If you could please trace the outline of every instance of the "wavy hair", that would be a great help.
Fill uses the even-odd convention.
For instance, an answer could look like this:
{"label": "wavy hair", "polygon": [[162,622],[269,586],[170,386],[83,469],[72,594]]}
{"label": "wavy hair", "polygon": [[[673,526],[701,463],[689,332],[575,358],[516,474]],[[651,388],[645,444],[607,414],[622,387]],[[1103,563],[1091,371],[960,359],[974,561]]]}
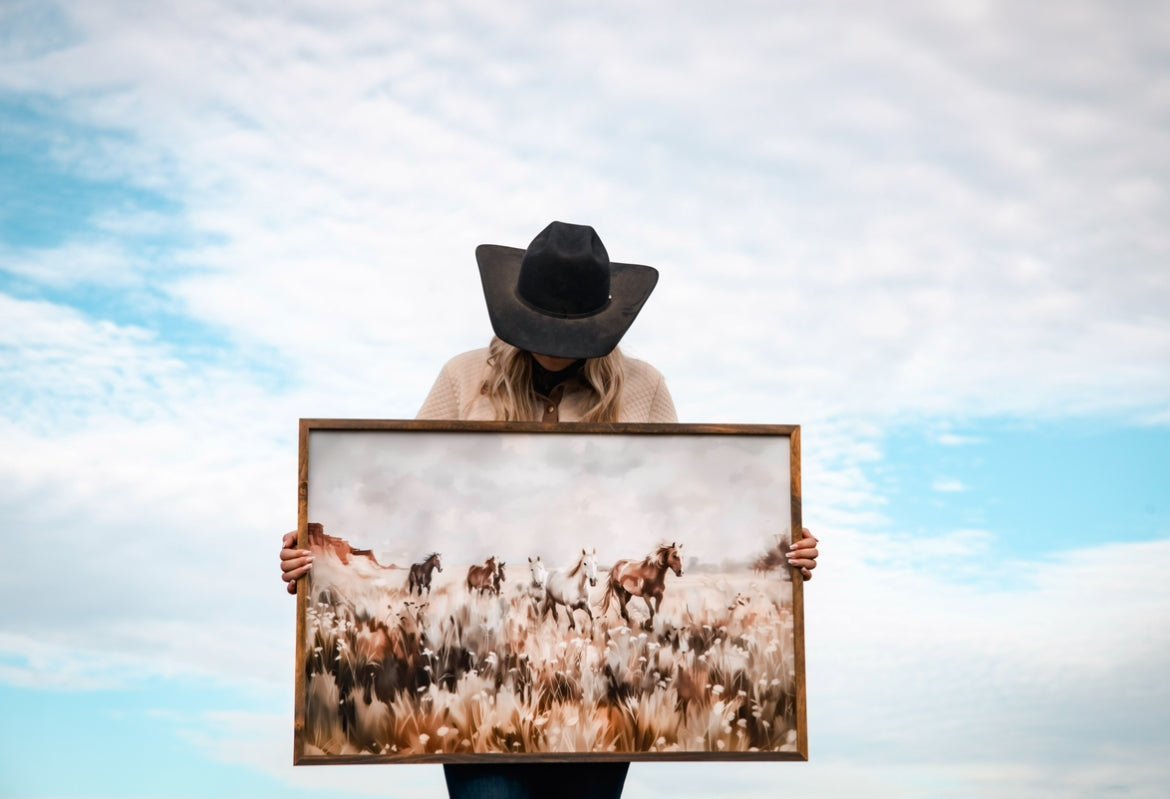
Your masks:
{"label": "wavy hair", "polygon": [[[482,391],[490,399],[497,421],[537,421],[543,416],[532,383],[532,357],[526,352],[509,344],[494,336],[489,347],[489,374]],[[582,416],[583,422],[617,422],[620,410],[620,399],[624,380],[623,357],[619,349],[615,348],[609,355],[586,360],[580,374],[585,386],[591,393],[591,401]]]}

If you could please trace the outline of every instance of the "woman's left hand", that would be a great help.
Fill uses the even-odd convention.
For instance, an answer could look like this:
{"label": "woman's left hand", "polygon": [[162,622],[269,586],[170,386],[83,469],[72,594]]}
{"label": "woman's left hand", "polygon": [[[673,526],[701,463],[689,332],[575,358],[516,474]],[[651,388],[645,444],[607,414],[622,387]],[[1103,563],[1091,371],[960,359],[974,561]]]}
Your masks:
{"label": "woman's left hand", "polygon": [[803,528],[804,537],[791,545],[787,554],[788,561],[791,566],[800,570],[802,575],[806,581],[812,578],[812,571],[816,566],[816,560],[819,554],[817,547],[818,541],[807,528]]}

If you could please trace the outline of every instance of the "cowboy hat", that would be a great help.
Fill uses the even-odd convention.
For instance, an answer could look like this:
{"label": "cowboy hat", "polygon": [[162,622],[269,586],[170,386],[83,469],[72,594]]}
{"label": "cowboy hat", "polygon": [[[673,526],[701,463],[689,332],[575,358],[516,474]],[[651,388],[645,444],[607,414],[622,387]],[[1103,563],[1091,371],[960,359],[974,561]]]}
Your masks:
{"label": "cowboy hat", "polygon": [[536,236],[526,250],[498,245],[484,244],[476,248],[476,256],[491,324],[498,338],[528,352],[563,358],[600,358],[613,350],[634,320],[659,279],[657,270],[648,266],[611,262],[603,243],[592,227],[554,221]]}

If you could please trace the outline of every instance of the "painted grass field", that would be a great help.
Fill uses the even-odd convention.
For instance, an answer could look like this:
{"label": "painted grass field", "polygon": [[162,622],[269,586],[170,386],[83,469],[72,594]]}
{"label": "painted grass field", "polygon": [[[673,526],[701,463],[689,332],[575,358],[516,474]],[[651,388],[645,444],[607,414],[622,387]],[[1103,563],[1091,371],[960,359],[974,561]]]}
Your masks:
{"label": "painted grass field", "polygon": [[373,558],[341,557],[333,547],[316,547],[306,628],[305,754],[406,756],[441,753],[721,752],[796,751],[796,690],[790,584],[780,571],[759,574],[749,568],[723,573],[688,568],[680,578],[668,573],[661,609],[648,630],[643,623],[649,614],[640,597],[629,601],[632,626],[620,618],[616,603],[602,611],[609,562],[636,554],[600,552],[599,580],[589,595],[594,620],[578,609],[571,625],[562,607],[559,620],[539,613],[533,596],[540,597],[525,563],[508,564],[499,594],[468,592],[465,582],[470,564],[444,563],[427,596],[407,593],[407,569],[379,565]]}

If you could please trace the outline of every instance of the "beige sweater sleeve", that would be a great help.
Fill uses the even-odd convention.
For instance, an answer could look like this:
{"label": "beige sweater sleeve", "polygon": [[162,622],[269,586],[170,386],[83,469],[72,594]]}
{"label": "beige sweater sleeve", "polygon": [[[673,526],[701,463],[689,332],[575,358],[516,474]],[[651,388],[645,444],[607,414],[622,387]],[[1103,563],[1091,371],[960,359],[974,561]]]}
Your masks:
{"label": "beige sweater sleeve", "polygon": [[670,392],[666,385],[665,379],[660,376],[650,408],[649,421],[653,423],[674,423],[678,421],[677,414]]}
{"label": "beige sweater sleeve", "polygon": [[442,369],[422,406],[416,415],[416,419],[443,420],[454,420],[459,418],[460,399],[458,385],[451,372],[452,364],[448,363]]}

